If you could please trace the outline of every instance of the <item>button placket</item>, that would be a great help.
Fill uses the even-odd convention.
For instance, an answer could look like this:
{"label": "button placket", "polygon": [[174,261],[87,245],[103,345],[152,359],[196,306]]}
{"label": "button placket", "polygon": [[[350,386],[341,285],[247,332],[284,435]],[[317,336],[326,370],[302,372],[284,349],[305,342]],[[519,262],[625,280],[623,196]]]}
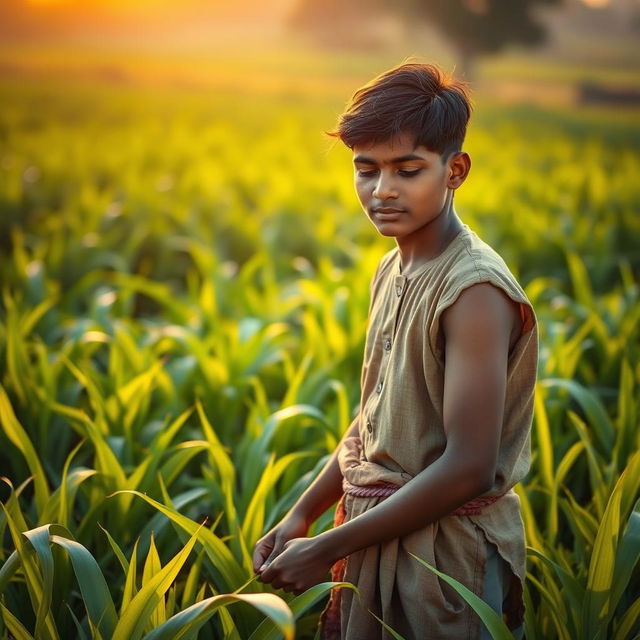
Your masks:
{"label": "button placket", "polygon": [[[384,385],[384,380],[385,370],[388,365],[388,359],[392,347],[393,341],[399,318],[402,301],[407,287],[408,281],[405,276],[399,274],[395,276],[392,290],[395,291],[397,304],[392,304],[387,309],[393,313],[393,325],[382,335],[382,348],[383,346],[382,358],[380,362],[380,377],[375,388],[375,395],[370,395],[367,401],[370,409],[375,413],[376,408],[381,399],[381,395]],[[366,419],[366,429],[369,434],[373,434],[373,425],[370,417]]]}
{"label": "button placket", "polygon": [[393,327],[392,338],[395,337],[395,333],[397,328],[398,323],[403,299],[406,291],[408,282],[406,277],[400,274],[395,276],[394,283],[397,300],[397,304],[395,310],[394,326]]}

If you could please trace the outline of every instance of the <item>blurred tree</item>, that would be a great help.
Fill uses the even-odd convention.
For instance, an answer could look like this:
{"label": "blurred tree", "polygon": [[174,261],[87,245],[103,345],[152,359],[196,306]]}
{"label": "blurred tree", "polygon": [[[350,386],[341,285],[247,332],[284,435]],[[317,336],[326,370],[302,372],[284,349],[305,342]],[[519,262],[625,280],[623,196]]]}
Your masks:
{"label": "blurred tree", "polygon": [[330,33],[334,38],[341,33],[343,38],[361,31],[375,16],[379,17],[393,13],[408,24],[415,25],[416,21],[423,21],[432,25],[450,41],[458,55],[458,72],[470,80],[475,59],[480,55],[499,52],[509,44],[538,45],[545,41],[547,33],[545,26],[535,12],[540,6],[560,5],[563,0],[397,0],[393,4],[380,0],[300,0],[293,11],[290,23],[294,26],[311,32],[325,41]]}
{"label": "blurred tree", "polygon": [[473,64],[476,58],[483,54],[497,53],[510,44],[521,44],[531,46],[542,44],[546,40],[547,32],[545,26],[534,13],[539,6],[559,5],[562,0],[402,0],[411,16],[423,18],[432,24],[450,40],[458,55],[458,72],[470,80],[473,74]]}

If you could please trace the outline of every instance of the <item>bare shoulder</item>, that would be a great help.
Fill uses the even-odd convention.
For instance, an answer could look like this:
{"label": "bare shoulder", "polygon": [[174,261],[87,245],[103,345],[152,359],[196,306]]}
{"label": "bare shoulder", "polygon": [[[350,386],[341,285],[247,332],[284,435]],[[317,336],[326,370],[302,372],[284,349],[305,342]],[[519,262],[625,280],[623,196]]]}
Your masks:
{"label": "bare shoulder", "polygon": [[489,335],[508,337],[510,350],[513,346],[522,332],[522,322],[519,303],[513,300],[501,289],[488,282],[479,282],[464,289],[453,304],[443,311],[441,321],[445,339],[454,338],[464,335],[471,339],[475,338],[480,339]]}

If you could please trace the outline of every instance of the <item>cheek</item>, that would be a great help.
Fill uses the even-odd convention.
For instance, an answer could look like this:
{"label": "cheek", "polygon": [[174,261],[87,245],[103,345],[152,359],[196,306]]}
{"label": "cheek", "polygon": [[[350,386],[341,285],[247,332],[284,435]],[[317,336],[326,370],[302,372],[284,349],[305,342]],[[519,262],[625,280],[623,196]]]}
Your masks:
{"label": "cheek", "polygon": [[364,181],[357,181],[355,184],[355,189],[358,197],[361,202],[365,202],[369,199],[371,190],[367,187],[367,183]]}
{"label": "cheek", "polygon": [[447,191],[446,185],[434,179],[433,181],[419,185],[415,185],[410,190],[412,197],[422,200],[440,201],[445,199]]}

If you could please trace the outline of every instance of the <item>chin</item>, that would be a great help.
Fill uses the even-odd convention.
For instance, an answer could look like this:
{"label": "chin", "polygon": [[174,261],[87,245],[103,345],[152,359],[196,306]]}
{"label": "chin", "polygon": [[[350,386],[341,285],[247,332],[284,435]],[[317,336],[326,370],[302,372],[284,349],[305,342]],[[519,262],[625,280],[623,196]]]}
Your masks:
{"label": "chin", "polygon": [[397,230],[390,225],[378,225],[374,225],[376,230],[380,235],[387,236],[393,236],[397,235]]}
{"label": "chin", "polygon": [[379,234],[386,237],[395,237],[403,235],[400,229],[398,229],[395,225],[391,224],[381,224],[383,225],[376,224],[375,227]]}
{"label": "chin", "polygon": [[386,237],[398,237],[402,234],[400,234],[391,230],[388,230],[378,229],[379,234]]}

